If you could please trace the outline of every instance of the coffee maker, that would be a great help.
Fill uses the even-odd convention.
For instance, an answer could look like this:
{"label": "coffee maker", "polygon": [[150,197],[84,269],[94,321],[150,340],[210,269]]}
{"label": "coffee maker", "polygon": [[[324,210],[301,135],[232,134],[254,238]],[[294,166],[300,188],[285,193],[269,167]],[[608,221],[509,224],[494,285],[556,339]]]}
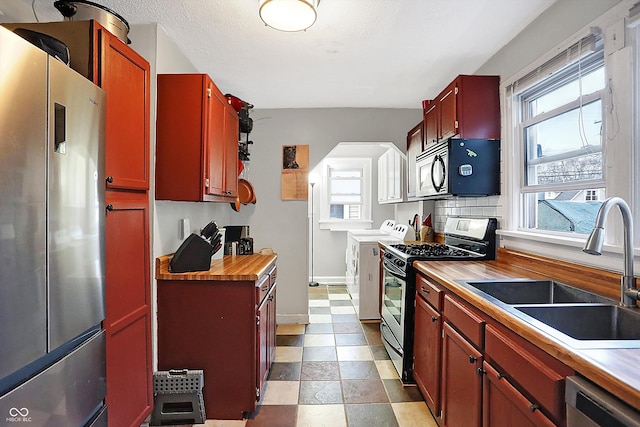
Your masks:
{"label": "coffee maker", "polygon": [[242,226],[226,226],[224,254],[227,255],[248,255],[253,254],[253,239],[250,235],[250,228],[247,224]]}

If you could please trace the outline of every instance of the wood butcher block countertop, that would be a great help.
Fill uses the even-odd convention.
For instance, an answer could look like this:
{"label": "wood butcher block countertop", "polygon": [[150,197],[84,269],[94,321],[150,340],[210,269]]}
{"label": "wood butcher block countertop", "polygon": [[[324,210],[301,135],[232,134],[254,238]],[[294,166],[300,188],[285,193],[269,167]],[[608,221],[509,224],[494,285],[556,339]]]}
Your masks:
{"label": "wood butcher block countertop", "polygon": [[210,270],[204,271],[181,273],[172,273],[168,271],[169,263],[173,255],[167,255],[156,258],[155,275],[157,280],[169,280],[224,281],[254,281],[266,274],[275,263],[277,258],[276,253],[266,255],[260,254],[229,256],[225,256],[221,259],[216,260],[212,260]]}
{"label": "wood butcher block countertop", "polygon": [[610,298],[619,299],[619,274],[612,273],[504,249],[499,249],[498,261],[430,261],[426,262],[416,261],[413,265],[418,271],[427,275],[475,307],[591,380],[636,408],[640,408],[640,348],[574,348],[547,334],[478,295],[457,284],[456,280],[526,278],[552,279],[599,293]]}

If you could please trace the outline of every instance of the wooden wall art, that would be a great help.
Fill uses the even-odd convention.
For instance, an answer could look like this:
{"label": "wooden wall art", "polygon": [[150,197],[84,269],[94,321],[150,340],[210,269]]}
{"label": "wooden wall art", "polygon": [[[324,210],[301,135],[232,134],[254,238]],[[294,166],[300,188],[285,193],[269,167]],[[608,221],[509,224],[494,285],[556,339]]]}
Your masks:
{"label": "wooden wall art", "polygon": [[308,194],[309,153],[309,145],[283,145],[282,150],[281,200],[308,200]]}

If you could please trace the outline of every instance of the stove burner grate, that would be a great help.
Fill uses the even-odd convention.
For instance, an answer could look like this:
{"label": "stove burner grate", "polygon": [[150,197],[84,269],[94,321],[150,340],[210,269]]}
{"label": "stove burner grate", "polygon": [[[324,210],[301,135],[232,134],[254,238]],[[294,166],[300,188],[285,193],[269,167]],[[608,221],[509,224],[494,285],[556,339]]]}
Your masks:
{"label": "stove burner grate", "polygon": [[409,256],[434,257],[456,257],[469,256],[469,253],[465,251],[453,248],[443,244],[393,244],[392,247],[401,252]]}

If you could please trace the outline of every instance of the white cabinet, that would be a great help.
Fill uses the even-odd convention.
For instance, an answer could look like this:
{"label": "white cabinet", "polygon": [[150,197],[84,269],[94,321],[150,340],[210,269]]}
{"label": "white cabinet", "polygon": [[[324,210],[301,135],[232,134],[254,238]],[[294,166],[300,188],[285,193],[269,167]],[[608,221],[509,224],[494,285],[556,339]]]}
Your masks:
{"label": "white cabinet", "polygon": [[405,190],[404,185],[406,156],[395,148],[391,148],[378,158],[378,203],[396,203],[405,201]]}

